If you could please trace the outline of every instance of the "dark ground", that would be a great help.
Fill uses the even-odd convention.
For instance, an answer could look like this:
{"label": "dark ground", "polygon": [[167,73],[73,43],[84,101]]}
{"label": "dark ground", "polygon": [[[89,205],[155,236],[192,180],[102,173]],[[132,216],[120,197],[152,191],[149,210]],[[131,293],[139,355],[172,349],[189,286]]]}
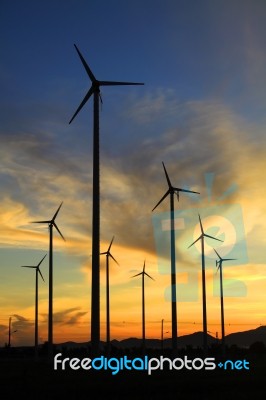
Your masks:
{"label": "dark ground", "polygon": [[[266,398],[266,353],[259,350],[254,352],[235,349],[227,352],[226,359],[236,360],[245,359],[250,362],[250,370],[225,370],[218,368],[212,371],[167,370],[161,371],[155,371],[149,376],[147,371],[121,371],[116,375],[112,375],[111,371],[92,371],[78,370],[74,371],[69,368],[64,371],[60,370],[55,371],[52,365],[48,363],[45,356],[41,356],[38,362],[34,361],[33,355],[9,349],[9,353],[1,348],[0,355],[0,395],[3,400],[10,400],[22,398],[43,400],[64,399],[80,400],[93,398],[102,399],[159,399],[166,400],[171,399],[222,400],[257,400]],[[89,357],[89,355],[75,350],[75,352],[63,353],[63,357],[76,357],[80,358]],[[185,352],[176,356],[183,359],[185,353],[192,359],[203,355],[193,352]],[[216,364],[223,358],[217,354],[210,353],[208,357],[216,357]],[[161,353],[155,354],[151,353],[148,357],[159,357]],[[140,355],[127,354],[131,359]],[[119,357],[124,355],[115,353],[114,357]]]}

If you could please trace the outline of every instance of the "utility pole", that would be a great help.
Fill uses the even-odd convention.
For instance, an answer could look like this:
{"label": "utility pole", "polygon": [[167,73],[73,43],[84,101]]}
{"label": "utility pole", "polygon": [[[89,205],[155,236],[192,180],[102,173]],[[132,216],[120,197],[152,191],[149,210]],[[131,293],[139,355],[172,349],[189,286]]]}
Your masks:
{"label": "utility pole", "polygon": [[11,345],[11,323],[12,317],[9,317],[9,330],[8,339],[9,337],[8,342],[8,346],[10,349]]}

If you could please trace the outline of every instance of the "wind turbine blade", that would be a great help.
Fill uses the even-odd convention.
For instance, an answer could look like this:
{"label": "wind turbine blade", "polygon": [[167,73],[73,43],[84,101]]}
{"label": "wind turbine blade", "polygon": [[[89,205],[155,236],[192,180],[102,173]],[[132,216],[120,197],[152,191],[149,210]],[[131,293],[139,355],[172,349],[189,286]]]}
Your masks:
{"label": "wind turbine blade", "polygon": [[79,112],[83,107],[85,104],[89,99],[93,93],[94,92],[92,87],[91,87],[82,101],[76,111],[73,116],[69,122],[70,125],[71,123]]}
{"label": "wind turbine blade", "polygon": [[31,268],[35,268],[36,269],[38,267],[34,266],[20,266],[22,267]]}
{"label": "wind turbine blade", "polygon": [[167,171],[163,162],[162,162],[165,174],[168,184],[169,188],[173,188],[172,187]]}
{"label": "wind turbine blade", "polygon": [[66,241],[64,237],[60,231],[58,227],[54,221],[53,223],[54,227],[55,227],[60,235],[64,241]]}
{"label": "wind turbine blade", "polygon": [[118,266],[119,264],[115,258],[113,257],[111,253],[109,253],[110,257],[115,261]]}
{"label": "wind turbine blade", "polygon": [[201,219],[200,214],[198,214],[199,218],[200,226],[202,234],[204,234],[202,223]]}
{"label": "wind turbine blade", "polygon": [[222,259],[216,250],[213,248],[213,249],[221,261],[221,259]]}
{"label": "wind turbine blade", "polygon": [[153,211],[157,208],[160,203],[167,197],[170,192],[169,188],[168,190],[156,205],[152,210]]}
{"label": "wind turbine blade", "polygon": [[216,263],[217,271],[215,272],[218,272],[222,265],[222,260],[218,261],[216,261]]}
{"label": "wind turbine blade", "polygon": [[143,274],[143,272],[141,272],[137,274],[131,277],[131,278],[139,276]]}
{"label": "wind turbine blade", "polygon": [[53,221],[49,220],[50,221],[47,220],[45,221],[31,221],[31,223],[47,223],[49,224]]}
{"label": "wind turbine blade", "polygon": [[45,282],[45,281],[41,272],[39,268],[38,267],[38,271],[40,275],[44,282]]}
{"label": "wind turbine blade", "polygon": [[147,273],[145,272],[143,273],[151,279],[155,281],[154,278],[153,278]]}
{"label": "wind turbine blade", "polygon": [[53,222],[55,220],[61,207],[63,203],[62,201],[61,203],[53,217],[52,220]]}
{"label": "wind turbine blade", "polygon": [[109,253],[114,239],[114,235],[110,243],[109,247],[107,251]]}
{"label": "wind turbine blade", "polygon": [[126,85],[144,85],[144,83],[128,82],[124,82],[108,81],[99,81],[99,85],[102,86],[118,86],[123,85],[121,86]]}
{"label": "wind turbine blade", "polygon": [[92,82],[95,81],[96,81],[96,79],[94,75],[89,67],[81,53],[76,45],[74,43],[74,47],[75,47],[78,54],[85,69],[89,77]]}
{"label": "wind turbine blade", "polygon": [[202,234],[198,239],[193,242],[188,248],[189,248],[193,245],[199,240],[202,238]]}
{"label": "wind turbine blade", "polygon": [[222,259],[222,261],[227,261],[234,260],[238,260],[236,259],[226,258],[228,259]]}
{"label": "wind turbine blade", "polygon": [[144,260],[143,269],[142,273],[145,273],[145,266],[146,260]]}
{"label": "wind turbine blade", "polygon": [[180,192],[185,192],[190,193],[201,194],[199,192],[187,190],[179,188],[174,187],[173,189]]}
{"label": "wind turbine blade", "polygon": [[109,253],[107,252],[104,252],[100,253],[100,255],[107,255]]}
{"label": "wind turbine blade", "polygon": [[47,255],[47,253],[42,259],[37,266],[37,268],[38,268],[44,259]]}
{"label": "wind turbine blade", "polygon": [[204,233],[203,236],[213,239],[218,241],[222,242],[224,241],[211,236]]}

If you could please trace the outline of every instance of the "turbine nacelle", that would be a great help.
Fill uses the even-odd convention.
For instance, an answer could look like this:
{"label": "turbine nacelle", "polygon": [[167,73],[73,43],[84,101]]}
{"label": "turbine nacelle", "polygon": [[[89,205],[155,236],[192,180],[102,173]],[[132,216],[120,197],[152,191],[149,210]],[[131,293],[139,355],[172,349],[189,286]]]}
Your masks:
{"label": "turbine nacelle", "polygon": [[142,276],[146,275],[147,276],[151,279],[154,280],[154,278],[153,278],[148,274],[145,272],[145,260],[144,262],[143,268],[142,272],[139,273],[131,277],[131,278],[136,277],[142,275]]}
{"label": "turbine nacelle", "polygon": [[63,235],[59,229],[56,223],[55,224],[55,220],[63,203],[62,201],[61,203],[54,215],[52,219],[50,220],[34,221],[31,222],[34,223],[44,223],[48,224],[49,227],[55,227],[59,234],[62,238],[65,242],[66,241]]}
{"label": "turbine nacelle", "polygon": [[105,252],[101,252],[100,255],[106,255],[107,259],[110,256],[116,263],[118,266],[119,264],[115,258],[113,256],[110,251],[114,238],[114,235],[111,241],[107,251]]}
{"label": "turbine nacelle", "polygon": [[23,267],[28,268],[32,268],[36,270],[37,273],[39,273],[43,281],[45,282],[45,281],[39,267],[40,267],[40,266],[47,254],[41,259],[41,260],[38,264],[37,266],[20,266]]}
{"label": "turbine nacelle", "polygon": [[197,194],[201,194],[198,192],[192,191],[172,186],[170,179],[165,166],[164,163],[165,162],[162,162],[166,178],[168,185],[168,190],[152,210],[153,211],[157,208],[160,203],[169,195],[167,194],[176,194],[177,198],[178,202],[179,200],[179,193],[182,192],[192,193]]}
{"label": "turbine nacelle", "polygon": [[187,247],[190,248],[192,246],[198,241],[202,239],[203,241],[204,237],[205,237],[213,239],[218,241],[223,242],[223,240],[221,240],[212,236],[209,235],[204,232],[201,219],[199,213],[198,216],[199,214],[199,219],[201,231],[201,235],[189,246]]}
{"label": "turbine nacelle", "polygon": [[139,85],[144,85],[144,83],[128,82],[106,81],[100,81],[96,79],[90,68],[81,53],[76,45],[74,43],[74,46],[86,71],[92,83],[90,88],[71,119],[68,124],[70,124],[89,99],[94,93],[100,94],[100,86],[112,86]]}
{"label": "turbine nacelle", "polygon": [[222,269],[222,263],[225,261],[232,261],[237,259],[227,258],[222,258],[214,248],[213,249],[219,258],[219,260],[216,260],[216,266],[218,271],[221,267]]}

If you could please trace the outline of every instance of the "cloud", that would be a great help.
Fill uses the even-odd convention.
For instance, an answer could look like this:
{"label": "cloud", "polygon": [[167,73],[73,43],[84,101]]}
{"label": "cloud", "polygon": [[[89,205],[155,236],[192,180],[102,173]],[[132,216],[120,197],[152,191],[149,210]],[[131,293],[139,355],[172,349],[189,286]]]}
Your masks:
{"label": "cloud", "polygon": [[80,319],[88,313],[89,312],[77,312],[75,315],[71,316],[71,318],[67,321],[66,322],[67,325],[77,325],[75,324],[79,323]]}
{"label": "cloud", "polygon": [[129,97],[125,109],[124,113],[126,118],[132,120],[136,122],[143,127],[148,127],[154,124],[154,120],[159,120],[162,115],[167,126],[167,121],[170,117],[171,120],[181,108],[181,104],[177,99],[175,91],[173,89],[159,88],[152,92],[146,91],[142,97],[140,94]]}
{"label": "cloud", "polygon": [[[154,234],[152,224],[152,208],[167,190],[167,186],[161,162],[164,161],[173,185],[183,188],[188,188],[201,192],[199,202],[181,194],[178,207],[198,207],[209,199],[205,179],[207,173],[214,173],[214,180],[211,189],[213,199],[218,198],[233,184],[238,184],[238,190],[230,194],[230,201],[242,201],[244,188],[247,182],[261,198],[264,192],[257,182],[265,165],[265,141],[255,142],[254,137],[261,138],[262,127],[249,124],[244,118],[237,115],[227,106],[217,101],[194,101],[180,102],[173,90],[158,91],[146,92],[145,96],[128,100],[129,110],[126,116],[130,116],[132,123],[129,131],[138,125],[147,123],[154,133],[149,132],[136,135],[136,144],[129,149],[126,143],[128,135],[118,144],[124,149],[123,154],[118,158],[104,152],[101,161],[101,230],[102,240],[108,241],[114,234],[123,246],[130,248],[141,248],[154,253]],[[91,245],[91,169],[87,170],[84,154],[80,159],[80,150],[71,151],[62,143],[61,147],[57,145],[58,139],[50,133],[38,132],[40,136],[23,133],[14,134],[10,136],[2,135],[3,145],[1,153],[3,166],[1,178],[4,182],[2,194],[2,219],[4,223],[0,235],[2,245],[12,246],[15,240],[16,245],[28,247],[47,246],[47,232],[45,227],[28,224],[31,220],[51,218],[61,201],[65,201],[58,217],[58,224],[68,242],[64,243],[55,235],[59,249],[87,257],[87,250]],[[164,212],[169,208],[167,199],[154,212]]]}
{"label": "cloud", "polygon": [[12,317],[12,343],[14,343],[14,345],[18,345],[22,343],[24,344],[22,345],[32,345],[33,339],[33,335],[34,321],[28,319],[21,315],[17,314],[13,314]]}
{"label": "cloud", "polygon": [[[53,313],[53,321],[55,325],[74,325],[79,323],[81,318],[85,315],[87,314],[87,312],[79,311],[81,307],[74,307],[67,309],[63,310]],[[43,314],[43,316],[46,322],[48,320],[48,316],[47,314]]]}

